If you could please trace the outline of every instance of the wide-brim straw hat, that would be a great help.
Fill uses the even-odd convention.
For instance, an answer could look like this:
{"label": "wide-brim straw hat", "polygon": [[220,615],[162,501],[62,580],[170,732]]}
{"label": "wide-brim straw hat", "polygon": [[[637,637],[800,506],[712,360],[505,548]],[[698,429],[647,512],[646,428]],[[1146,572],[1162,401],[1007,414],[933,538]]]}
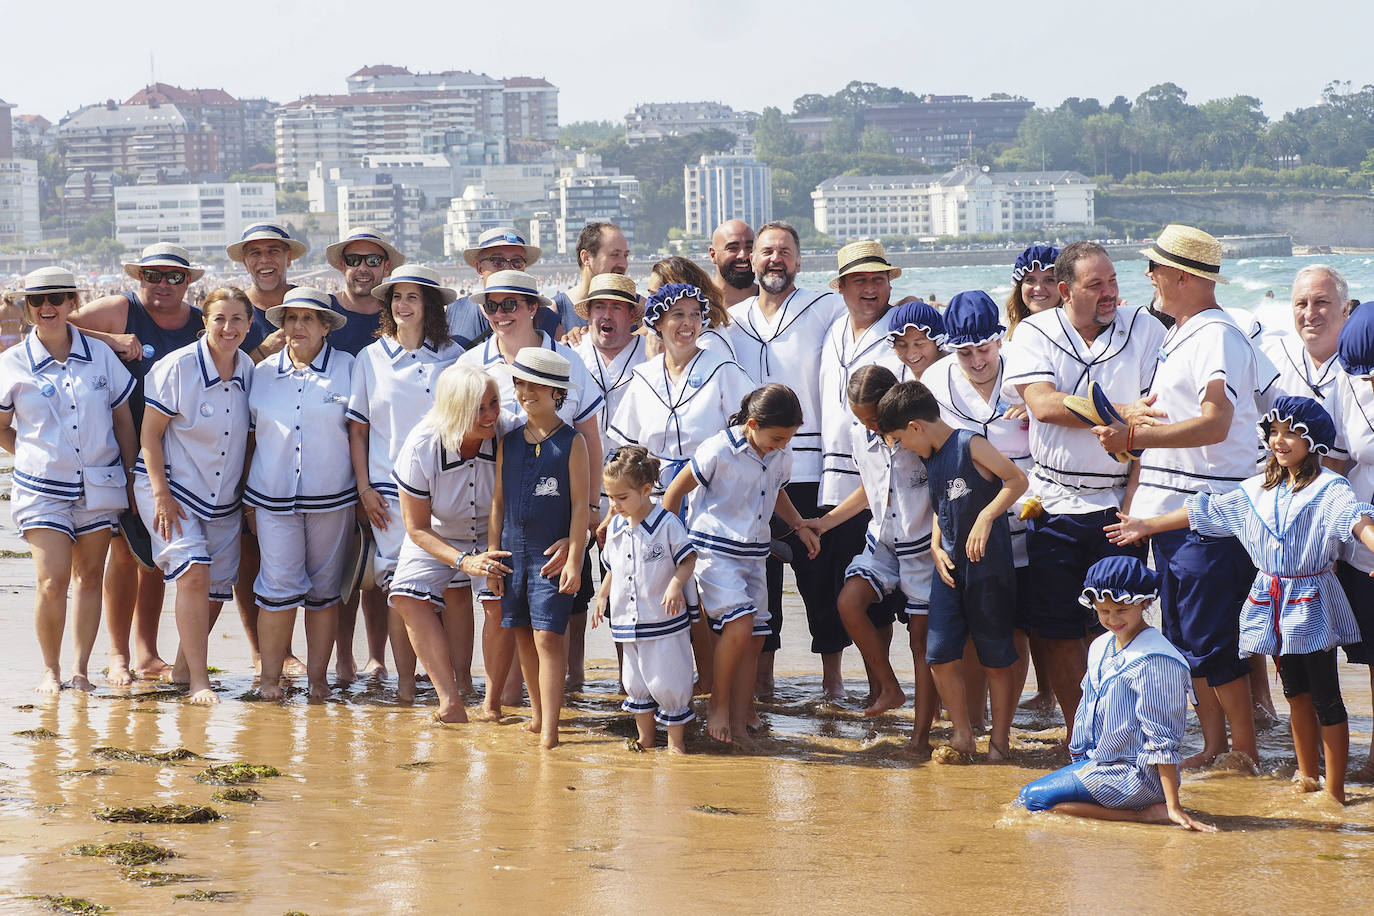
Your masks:
{"label": "wide-brim straw hat", "polygon": [[393,270],[406,262],[405,256],[395,248],[383,234],[372,229],[358,228],[347,237],[325,248],[326,263],[341,271],[345,269],[342,258],[348,245],[357,242],[369,242],[382,248]]}
{"label": "wide-brim straw hat", "polygon": [[314,287],[297,286],[288,291],[283,302],[266,310],[266,319],[276,327],[282,328],[286,310],[291,308],[308,309],[317,312],[330,331],[336,330],[344,326],[347,322],[346,316],[332,308],[330,295]]}
{"label": "wide-brim straw hat", "polygon": [[518,351],[513,362],[508,368],[512,377],[520,378],[530,382],[565,389],[579,389],[581,386],[571,380],[571,362],[566,358],[553,350],[542,347],[524,347]]}
{"label": "wide-brim straw hat", "polygon": [[470,266],[476,269],[481,252],[491,248],[518,245],[524,248],[527,267],[533,265],[540,257],[542,252],[541,248],[528,244],[523,236],[510,227],[497,227],[483,232],[479,237],[477,245],[463,250],[463,259]]}
{"label": "wide-brim straw hat", "polygon": [[206,273],[204,269],[192,265],[189,250],[171,243],[155,243],[144,248],[139,259],[132,262],[125,262],[123,266],[124,272],[133,279],[141,280],[140,272],[144,268],[184,269],[187,273],[189,282],[196,282]]}
{"label": "wide-brim straw hat", "polygon": [[438,290],[445,305],[452,303],[459,297],[457,291],[442,284],[438,274],[434,269],[418,264],[407,265],[402,272],[394,272],[372,289],[371,296],[385,303],[389,301],[389,289],[399,283],[411,283]]}
{"label": "wide-brim straw hat", "polygon": [[1222,257],[1222,245],[1215,237],[1199,229],[1179,224],[1169,224],[1151,246],[1140,252],[1149,260],[1172,267],[1205,279],[1224,284],[1229,282],[1220,272]]}
{"label": "wide-brim straw hat", "polygon": [[483,306],[488,294],[514,293],[535,298],[541,306],[554,308],[552,301],[539,293],[537,279],[523,271],[507,270],[496,272],[487,277],[483,290],[471,294],[470,300],[479,306]]}
{"label": "wide-brim straw hat", "polygon": [[830,288],[838,291],[840,287],[840,280],[847,275],[862,272],[887,272],[889,279],[895,279],[901,276],[902,272],[900,268],[895,267],[887,260],[883,246],[879,242],[871,240],[862,240],[843,246],[837,254],[838,270],[837,276],[829,281]]}
{"label": "wide-brim straw hat", "polygon": [[37,269],[24,276],[24,288],[13,292],[14,297],[22,297],[30,294],[61,293],[77,293],[86,292],[85,288],[77,287],[74,273],[68,269],[56,266],[50,266]]}
{"label": "wide-brim straw hat", "polygon": [[247,243],[258,240],[280,241],[286,243],[293,260],[303,257],[308,249],[304,243],[291,237],[289,232],[283,227],[277,224],[264,222],[254,222],[245,226],[240,240],[227,246],[225,251],[231,260],[242,263],[243,259],[243,249]]}
{"label": "wide-brim straw hat", "polygon": [[640,302],[635,281],[622,274],[609,273],[596,275],[589,284],[587,296],[574,303],[574,310],[579,317],[586,321],[589,315],[589,305],[591,301],[601,299],[621,301],[630,305],[632,317],[639,318]]}

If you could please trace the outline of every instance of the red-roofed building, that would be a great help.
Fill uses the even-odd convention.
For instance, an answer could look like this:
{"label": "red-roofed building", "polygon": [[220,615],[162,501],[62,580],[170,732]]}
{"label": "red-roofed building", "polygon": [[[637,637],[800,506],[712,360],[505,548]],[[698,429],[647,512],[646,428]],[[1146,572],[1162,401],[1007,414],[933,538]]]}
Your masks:
{"label": "red-roofed building", "polygon": [[244,170],[259,162],[267,154],[271,144],[272,107],[263,100],[241,101],[222,89],[186,88],[158,82],[145,87],[126,100],[125,105],[174,105],[185,117],[213,131],[218,139],[216,171],[227,174]]}

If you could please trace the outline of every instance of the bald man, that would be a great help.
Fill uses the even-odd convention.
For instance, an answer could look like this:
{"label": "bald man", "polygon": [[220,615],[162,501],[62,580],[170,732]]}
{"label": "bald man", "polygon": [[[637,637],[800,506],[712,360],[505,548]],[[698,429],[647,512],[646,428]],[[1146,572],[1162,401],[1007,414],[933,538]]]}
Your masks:
{"label": "bald man", "polygon": [[739,303],[757,296],[759,289],[751,262],[755,239],[755,234],[749,225],[740,219],[724,221],[714,232],[708,254],[716,269],[715,281],[727,309]]}

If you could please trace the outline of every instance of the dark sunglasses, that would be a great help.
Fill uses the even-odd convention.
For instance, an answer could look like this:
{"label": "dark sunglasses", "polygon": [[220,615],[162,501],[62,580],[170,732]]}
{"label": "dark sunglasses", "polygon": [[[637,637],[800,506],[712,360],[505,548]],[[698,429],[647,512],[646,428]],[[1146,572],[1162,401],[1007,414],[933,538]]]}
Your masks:
{"label": "dark sunglasses", "polygon": [[383,255],[375,254],[369,254],[347,253],[342,256],[343,263],[349,267],[355,267],[365,263],[367,267],[374,268],[381,266],[387,258]]}
{"label": "dark sunglasses", "polygon": [[489,263],[498,270],[512,269],[519,270],[524,268],[528,261],[523,257],[518,256],[510,258],[498,256],[482,257],[483,262]]}
{"label": "dark sunglasses", "polygon": [[490,299],[485,299],[482,306],[487,315],[494,315],[499,311],[507,313],[512,313],[522,306],[526,305],[525,300],[516,297],[512,297],[497,301],[493,301]]}
{"label": "dark sunglasses", "polygon": [[35,294],[29,294],[25,296],[25,301],[30,307],[37,308],[42,306],[45,300],[52,306],[60,306],[75,294],[67,292],[57,292],[59,293]]}
{"label": "dark sunglasses", "polygon": [[140,274],[142,281],[150,285],[157,285],[165,279],[168,284],[174,286],[183,284],[186,280],[187,272],[180,270],[162,270],[150,268],[143,268]]}

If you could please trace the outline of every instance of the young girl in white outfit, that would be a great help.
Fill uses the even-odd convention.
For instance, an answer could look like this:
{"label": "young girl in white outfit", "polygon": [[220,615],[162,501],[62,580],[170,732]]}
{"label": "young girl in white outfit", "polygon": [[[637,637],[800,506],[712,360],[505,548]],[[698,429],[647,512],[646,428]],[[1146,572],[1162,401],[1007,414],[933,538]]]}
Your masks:
{"label": "young girl in white outfit", "polygon": [[692,498],[688,527],[698,554],[697,586],[711,629],[718,634],[714,658],[714,680],[707,727],[710,735],[723,743],[743,739],[754,721],[753,694],[758,656],[768,629],[765,563],[770,551],[770,519],[775,512],[800,538],[812,557],[818,552],[819,542],[782,489],[788,481],[792,456],[786,447],[802,424],[802,410],[794,391],[774,382],[746,395],[727,429],[707,439],[665,492],[663,506],[677,515],[685,498],[700,486],[701,492]]}
{"label": "young girl in white outfit", "polygon": [[691,615],[685,591],[695,568],[695,549],[681,520],[653,503],[651,493],[659,474],[659,462],[641,446],[625,446],[613,451],[603,471],[603,486],[616,517],[611,521],[602,555],[607,570],[596,597],[593,628],[610,616],[612,639],[623,648],[622,679],[628,696],[621,708],[634,714],[642,748],[655,746],[655,720],[667,728],[670,753],[685,753],[685,724],[692,720],[693,660],[689,631]]}

